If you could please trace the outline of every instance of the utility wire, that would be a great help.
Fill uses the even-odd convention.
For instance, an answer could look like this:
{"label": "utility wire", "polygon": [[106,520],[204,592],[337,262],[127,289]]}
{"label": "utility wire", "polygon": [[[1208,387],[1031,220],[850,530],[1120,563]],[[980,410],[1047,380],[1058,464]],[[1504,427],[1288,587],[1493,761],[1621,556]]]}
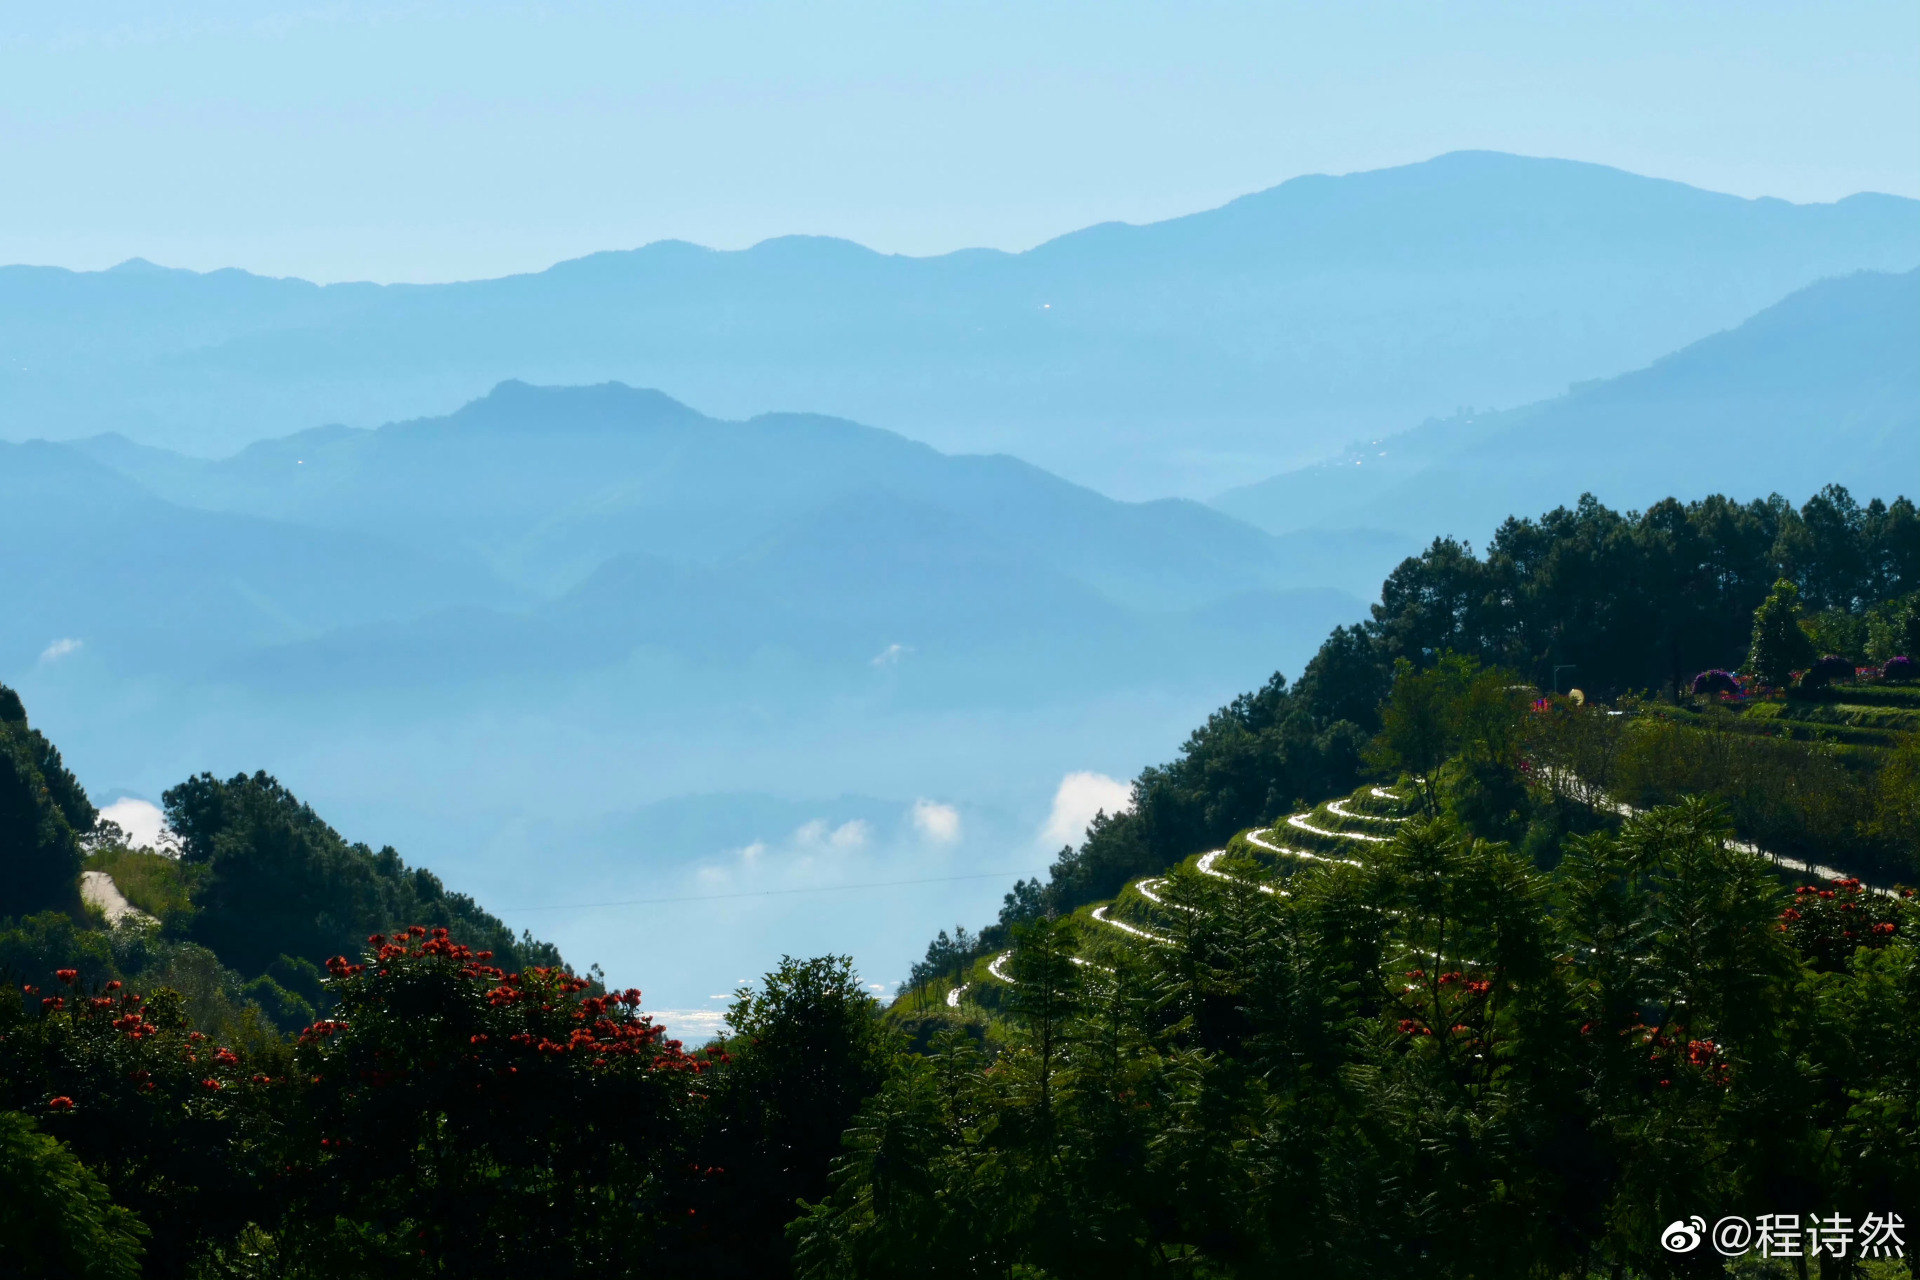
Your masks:
{"label": "utility wire", "polygon": [[954,882],[1019,875],[1018,871],[994,871],[967,875],[755,891],[570,904],[553,904],[507,908],[507,913],[559,910],[575,910],[720,900],[770,896],[778,896]]}

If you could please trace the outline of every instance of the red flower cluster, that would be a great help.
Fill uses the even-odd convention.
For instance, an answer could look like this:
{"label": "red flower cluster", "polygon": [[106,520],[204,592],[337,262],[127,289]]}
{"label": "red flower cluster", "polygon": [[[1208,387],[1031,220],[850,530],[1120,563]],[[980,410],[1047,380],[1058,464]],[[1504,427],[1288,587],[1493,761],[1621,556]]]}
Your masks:
{"label": "red flower cluster", "polygon": [[312,1044],[349,1029],[347,1024],[340,1021],[323,1019],[305,1028],[298,1039],[299,1044]]}
{"label": "red flower cluster", "polygon": [[114,1029],[136,1042],[159,1033],[160,1028],[147,1021],[143,1012],[137,1009],[132,1009],[121,1017],[114,1019],[111,1025]]}
{"label": "red flower cluster", "polygon": [[65,985],[73,985],[77,982],[79,974],[77,969],[64,968],[55,971],[56,978]]}
{"label": "red flower cluster", "polygon": [[1804,884],[1795,890],[1794,904],[1780,913],[1780,928],[1797,948],[1820,967],[1831,969],[1844,968],[1858,947],[1878,948],[1892,941],[1899,930],[1899,918],[1910,907],[1900,899],[1873,892],[1855,877],[1840,877],[1825,885]]}
{"label": "red flower cluster", "polygon": [[71,1111],[74,1107],[74,1100],[68,1096],[62,1095],[51,1098],[48,1103],[49,1110],[57,1112],[64,1112]]}

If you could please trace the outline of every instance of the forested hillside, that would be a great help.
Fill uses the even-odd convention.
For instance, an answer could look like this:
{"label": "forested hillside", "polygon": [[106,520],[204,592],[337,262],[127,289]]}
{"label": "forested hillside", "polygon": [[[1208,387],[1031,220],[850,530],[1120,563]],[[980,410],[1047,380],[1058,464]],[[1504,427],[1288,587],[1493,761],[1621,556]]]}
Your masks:
{"label": "forested hillside", "polygon": [[[1125,882],[1222,843],[1235,832],[1353,789],[1370,768],[1367,750],[1401,662],[1419,670],[1450,654],[1506,671],[1544,692],[1572,690],[1610,700],[1636,694],[1672,700],[1703,670],[1739,668],[1748,656],[1755,614],[1781,579],[1793,583],[1804,606],[1809,658],[1831,653],[1863,667],[1920,649],[1920,514],[1904,496],[1860,504],[1842,488],[1828,487],[1797,509],[1776,498],[1741,503],[1717,496],[1691,503],[1666,500],[1641,513],[1621,514],[1586,497],[1574,508],[1505,521],[1483,555],[1444,537],[1391,572],[1367,622],[1334,630],[1293,684],[1280,675],[1221,709],[1191,735],[1177,760],[1141,771],[1127,812],[1101,815],[1078,847],[1062,850],[1046,884],[1023,882],[1008,896],[1002,927],[1050,910],[1065,911],[1114,895]],[[1747,808],[1774,811],[1764,830],[1803,852],[1845,851],[1864,863],[1898,866],[1904,855],[1874,833],[1872,809],[1849,811],[1844,782],[1872,772],[1877,757],[1865,755],[1833,773],[1834,790],[1749,798]],[[996,946],[1005,935],[989,929],[977,946]],[[1688,755],[1676,741],[1670,759],[1676,765]]]}
{"label": "forested hillside", "polygon": [[[29,724],[17,693],[0,684],[0,963],[18,979],[51,987],[56,969],[71,968],[87,983],[132,982],[180,988],[203,1030],[257,1036],[300,1029],[331,1005],[322,983],[326,962],[397,922],[448,927],[513,968],[561,963],[553,946],[513,933],[464,894],[449,892],[429,869],[408,866],[393,848],[350,844],[273,778],[261,773],[221,781],[203,773],[166,792],[167,825],[178,845],[166,851],[129,847],[124,831],[98,825],[96,811],[52,744]],[[82,904],[82,871],[108,877],[145,922],[135,928],[110,928],[96,907]]]}
{"label": "forested hillside", "polygon": [[1128,812],[1103,815],[1042,882],[1017,884],[994,926],[939,936],[888,1015],[915,1046],[850,1127],[832,1193],[791,1226],[801,1276],[1154,1275],[1171,1262],[1202,1275],[1654,1277],[1763,1266],[1783,1251],[1763,1229],[1789,1201],[1833,1228],[1820,1275],[1911,1275],[1904,1227],[1920,1214],[1920,1149],[1910,1130],[1920,1069],[1920,915],[1910,883],[1920,869],[1920,604],[1909,502],[1855,504],[1833,487],[1797,511],[1780,502],[1669,504],[1628,519],[1592,503],[1509,524],[1484,559],[1444,540],[1396,571],[1368,623],[1336,631],[1295,686],[1278,678],[1213,715],[1171,764],[1141,773]]}

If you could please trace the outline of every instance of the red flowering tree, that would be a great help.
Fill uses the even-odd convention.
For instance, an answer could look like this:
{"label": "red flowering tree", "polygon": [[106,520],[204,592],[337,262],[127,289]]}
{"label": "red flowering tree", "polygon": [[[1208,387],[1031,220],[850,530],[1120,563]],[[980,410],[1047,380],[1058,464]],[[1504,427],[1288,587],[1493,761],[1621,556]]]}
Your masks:
{"label": "red flowering tree", "polygon": [[1911,898],[1893,897],[1868,890],[1858,878],[1845,877],[1818,884],[1801,885],[1795,891],[1792,903],[1780,913],[1781,928],[1803,956],[1817,968],[1831,973],[1844,970],[1857,948],[1884,948],[1904,932],[1911,932],[1913,916]]}
{"label": "red flowering tree", "polygon": [[292,1252],[349,1272],[402,1264],[463,1277],[550,1277],[621,1274],[663,1252],[692,1227],[689,1189],[707,1175],[688,1156],[693,1117],[705,1099],[703,1076],[720,1058],[688,1053],[638,1010],[639,992],[607,993],[561,968],[508,974],[439,929],[415,927],[390,939],[375,934],[361,962],[337,957],[329,963],[336,1015],[305,1030],[295,1053],[309,1097],[293,1169],[299,1188],[284,1242]]}

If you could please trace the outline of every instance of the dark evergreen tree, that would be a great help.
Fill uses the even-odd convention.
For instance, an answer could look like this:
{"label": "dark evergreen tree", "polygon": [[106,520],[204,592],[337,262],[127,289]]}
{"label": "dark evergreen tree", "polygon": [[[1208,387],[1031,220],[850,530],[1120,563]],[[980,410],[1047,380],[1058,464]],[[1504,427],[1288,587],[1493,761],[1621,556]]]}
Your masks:
{"label": "dark evergreen tree", "polygon": [[1813,644],[1800,625],[1799,590],[1792,582],[1781,578],[1753,614],[1751,642],[1744,670],[1777,687],[1788,685],[1792,672],[1806,669],[1817,657]]}
{"label": "dark evergreen tree", "polygon": [[831,1164],[841,1151],[841,1136],[863,1104],[884,1082],[899,1044],[845,956],[828,956],[803,961],[786,956],[756,991],[742,992],[728,1012],[730,1067],[715,1084],[705,1158],[728,1173],[711,1207],[694,1268],[708,1275],[755,1278],[789,1273],[792,1251],[784,1229],[800,1199],[821,1200],[829,1193]]}
{"label": "dark evergreen tree", "polygon": [[64,766],[59,753],[47,739],[29,725],[22,702],[14,690],[0,684],[0,917],[25,915],[50,909],[78,910],[78,885],[83,855],[79,837],[92,829],[97,815],[80,784]]}

